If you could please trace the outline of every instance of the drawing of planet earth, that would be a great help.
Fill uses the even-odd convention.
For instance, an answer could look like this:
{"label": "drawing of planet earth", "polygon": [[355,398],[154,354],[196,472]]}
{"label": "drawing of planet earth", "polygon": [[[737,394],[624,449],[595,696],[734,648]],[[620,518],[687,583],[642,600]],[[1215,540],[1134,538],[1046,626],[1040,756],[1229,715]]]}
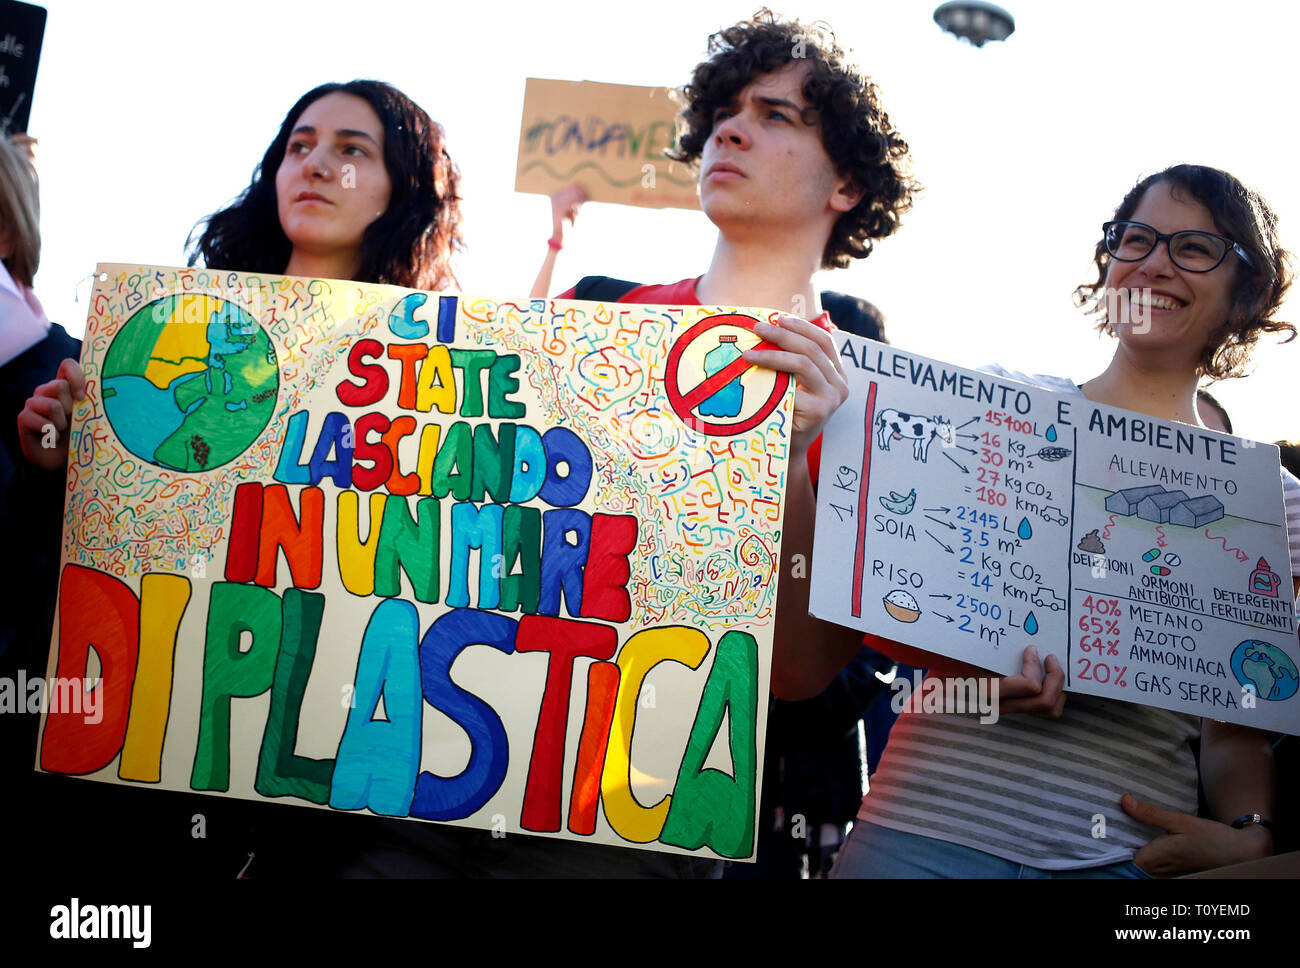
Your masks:
{"label": "drawing of planet earth", "polygon": [[1242,686],[1253,686],[1259,698],[1274,701],[1286,700],[1296,694],[1300,681],[1295,662],[1279,648],[1267,642],[1256,640],[1245,640],[1234,649],[1230,661],[1232,672]]}
{"label": "drawing of planet earth", "polygon": [[169,296],[143,306],[126,322],[111,343],[103,365],[102,386],[105,410],[113,431],[131,454],[159,467],[186,472],[208,471],[234,460],[252,444],[267,426],[276,404],[279,375],[278,361],[268,336],[252,316],[236,304],[212,296],[189,293]]}

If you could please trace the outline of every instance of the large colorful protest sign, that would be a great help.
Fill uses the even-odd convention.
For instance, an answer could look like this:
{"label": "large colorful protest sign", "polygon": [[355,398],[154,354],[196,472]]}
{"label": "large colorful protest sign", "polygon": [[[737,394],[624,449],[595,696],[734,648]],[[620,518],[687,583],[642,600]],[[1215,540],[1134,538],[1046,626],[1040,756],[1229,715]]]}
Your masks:
{"label": "large colorful protest sign", "polygon": [[699,209],[695,175],[688,166],[666,159],[664,151],[674,146],[677,106],[670,89],[589,82],[577,82],[527,78],[516,171],[516,191],[550,194],[572,182],[581,182],[592,200],[655,208],[671,207]]}
{"label": "large colorful protest sign", "polygon": [[83,355],[89,398],[77,407],[71,441],[59,606],[48,676],[91,687],[46,711],[38,753],[39,768],[96,779],[669,850],[751,857],[762,756],[791,404],[787,378],[746,365],[738,353],[758,343],[751,316],[734,310],[493,299],[321,280],[107,264],[97,274]]}
{"label": "large colorful protest sign", "polygon": [[1025,645],[1057,656],[1066,671],[1068,689],[1300,734],[1296,628],[1277,448],[1093,403],[1080,395],[1056,393],[986,372],[968,370],[844,334],[839,343],[852,394],[825,429],[810,608],[817,616],[1009,675],[1019,671]]}

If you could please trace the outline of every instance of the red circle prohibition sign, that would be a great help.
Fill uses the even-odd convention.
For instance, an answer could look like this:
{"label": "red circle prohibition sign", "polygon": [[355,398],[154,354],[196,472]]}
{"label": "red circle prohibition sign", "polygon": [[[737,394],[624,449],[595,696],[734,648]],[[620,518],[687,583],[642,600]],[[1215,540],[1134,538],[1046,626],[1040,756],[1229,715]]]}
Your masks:
{"label": "red circle prohibition sign", "polygon": [[[684,422],[706,434],[716,436],[732,436],[752,429],[768,417],[779,404],[791,380],[788,373],[778,371],[772,392],[753,415],[735,423],[718,423],[704,420],[692,414],[699,405],[755,365],[738,358],[684,394],[678,384],[679,366],[685,349],[710,330],[722,325],[729,325],[752,331],[757,319],[741,314],[721,314],[704,318],[691,327],[675,342],[668,355],[665,370],[665,388],[671,407]],[[761,340],[753,349],[780,349],[774,344]]]}

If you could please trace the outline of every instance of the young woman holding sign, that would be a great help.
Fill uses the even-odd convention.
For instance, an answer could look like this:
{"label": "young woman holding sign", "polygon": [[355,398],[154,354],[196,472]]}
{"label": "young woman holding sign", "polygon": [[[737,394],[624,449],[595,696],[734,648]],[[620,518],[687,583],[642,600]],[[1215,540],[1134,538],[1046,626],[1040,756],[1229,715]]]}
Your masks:
{"label": "young woman holding sign", "polygon": [[[358,80],[344,84],[330,83],[307,92],[290,110],[256,170],[252,182],[234,203],[204,220],[201,236],[189,246],[191,265],[200,258],[210,268],[351,280],[433,290],[456,287],[451,258],[462,248],[459,173],[446,150],[443,129],[403,93],[380,81]],[[74,400],[84,395],[85,379],[76,360],[62,363],[55,379],[38,387],[18,419],[24,454],[33,463],[50,470],[66,465],[68,428]],[[52,423],[58,434],[56,447],[42,447],[43,427]]]}
{"label": "young woman holding sign", "polygon": [[[443,129],[403,93],[380,81],[358,80],[343,84],[325,84],[306,93],[289,111],[244,192],[232,204],[201,222],[202,232],[189,246],[191,265],[200,259],[210,268],[352,280],[427,289],[455,288],[452,258],[462,248],[459,173],[446,150]],[[182,814],[186,826],[195,810],[211,819],[211,873],[224,878],[250,866],[244,854],[255,855],[251,876],[302,876],[305,872],[331,873],[348,849],[340,844],[340,827],[323,816],[292,814],[210,800],[193,801],[194,809],[125,807],[104,790],[96,800],[101,814],[127,810],[127,829],[159,828]],[[64,359],[54,380],[38,386],[17,420],[23,452],[32,464],[54,472],[66,466],[69,428],[75,400],[85,395],[85,378],[76,359]],[[208,867],[171,850],[138,848],[133,862],[194,875]],[[56,447],[42,446],[48,424],[57,430]],[[313,824],[325,824],[318,839],[304,832],[318,829]],[[319,850],[319,839],[331,841],[331,850]]]}
{"label": "young woman holding sign", "polygon": [[[1003,719],[982,726],[975,717],[908,713],[900,718],[836,869],[836,876],[1079,877],[1139,877],[1180,874],[1265,857],[1273,852],[1274,768],[1268,733],[1157,708],[1062,691],[1066,674],[1053,656],[1043,665],[1030,646],[1020,675],[999,680]],[[1224,171],[1181,164],[1141,181],[1121,203],[1095,251],[1098,278],[1076,291],[1081,306],[1090,300],[1119,346],[1107,370],[1080,387],[1062,379],[1001,374],[1159,418],[1199,426],[1195,391],[1200,378],[1239,376],[1260,333],[1296,330],[1273,318],[1292,280],[1289,255],[1278,243],[1275,217],[1263,200]],[[1300,572],[1300,481],[1283,473],[1293,572]],[[980,670],[938,656],[890,647],[896,657],[947,675],[982,675]],[[1215,820],[1197,818],[1197,770],[1191,744],[1200,735],[1200,774]]]}

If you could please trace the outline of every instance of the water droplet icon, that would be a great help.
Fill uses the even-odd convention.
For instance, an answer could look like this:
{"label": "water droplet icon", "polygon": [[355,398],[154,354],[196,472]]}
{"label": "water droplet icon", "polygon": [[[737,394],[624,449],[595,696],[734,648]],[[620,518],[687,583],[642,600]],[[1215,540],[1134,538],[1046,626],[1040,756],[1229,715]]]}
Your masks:
{"label": "water droplet icon", "polygon": [[1039,625],[1034,615],[1031,611],[1027,616],[1024,623],[1024,628],[1027,634],[1036,635],[1039,630]]}
{"label": "water droplet icon", "polygon": [[1050,442],[1055,442],[1057,439],[1057,433],[1054,425],[1049,425],[1045,434],[1046,439]]}
{"label": "water droplet icon", "polygon": [[1022,518],[1017,531],[1018,536],[1022,539],[1027,540],[1032,537],[1033,532],[1030,523],[1026,518]]}

